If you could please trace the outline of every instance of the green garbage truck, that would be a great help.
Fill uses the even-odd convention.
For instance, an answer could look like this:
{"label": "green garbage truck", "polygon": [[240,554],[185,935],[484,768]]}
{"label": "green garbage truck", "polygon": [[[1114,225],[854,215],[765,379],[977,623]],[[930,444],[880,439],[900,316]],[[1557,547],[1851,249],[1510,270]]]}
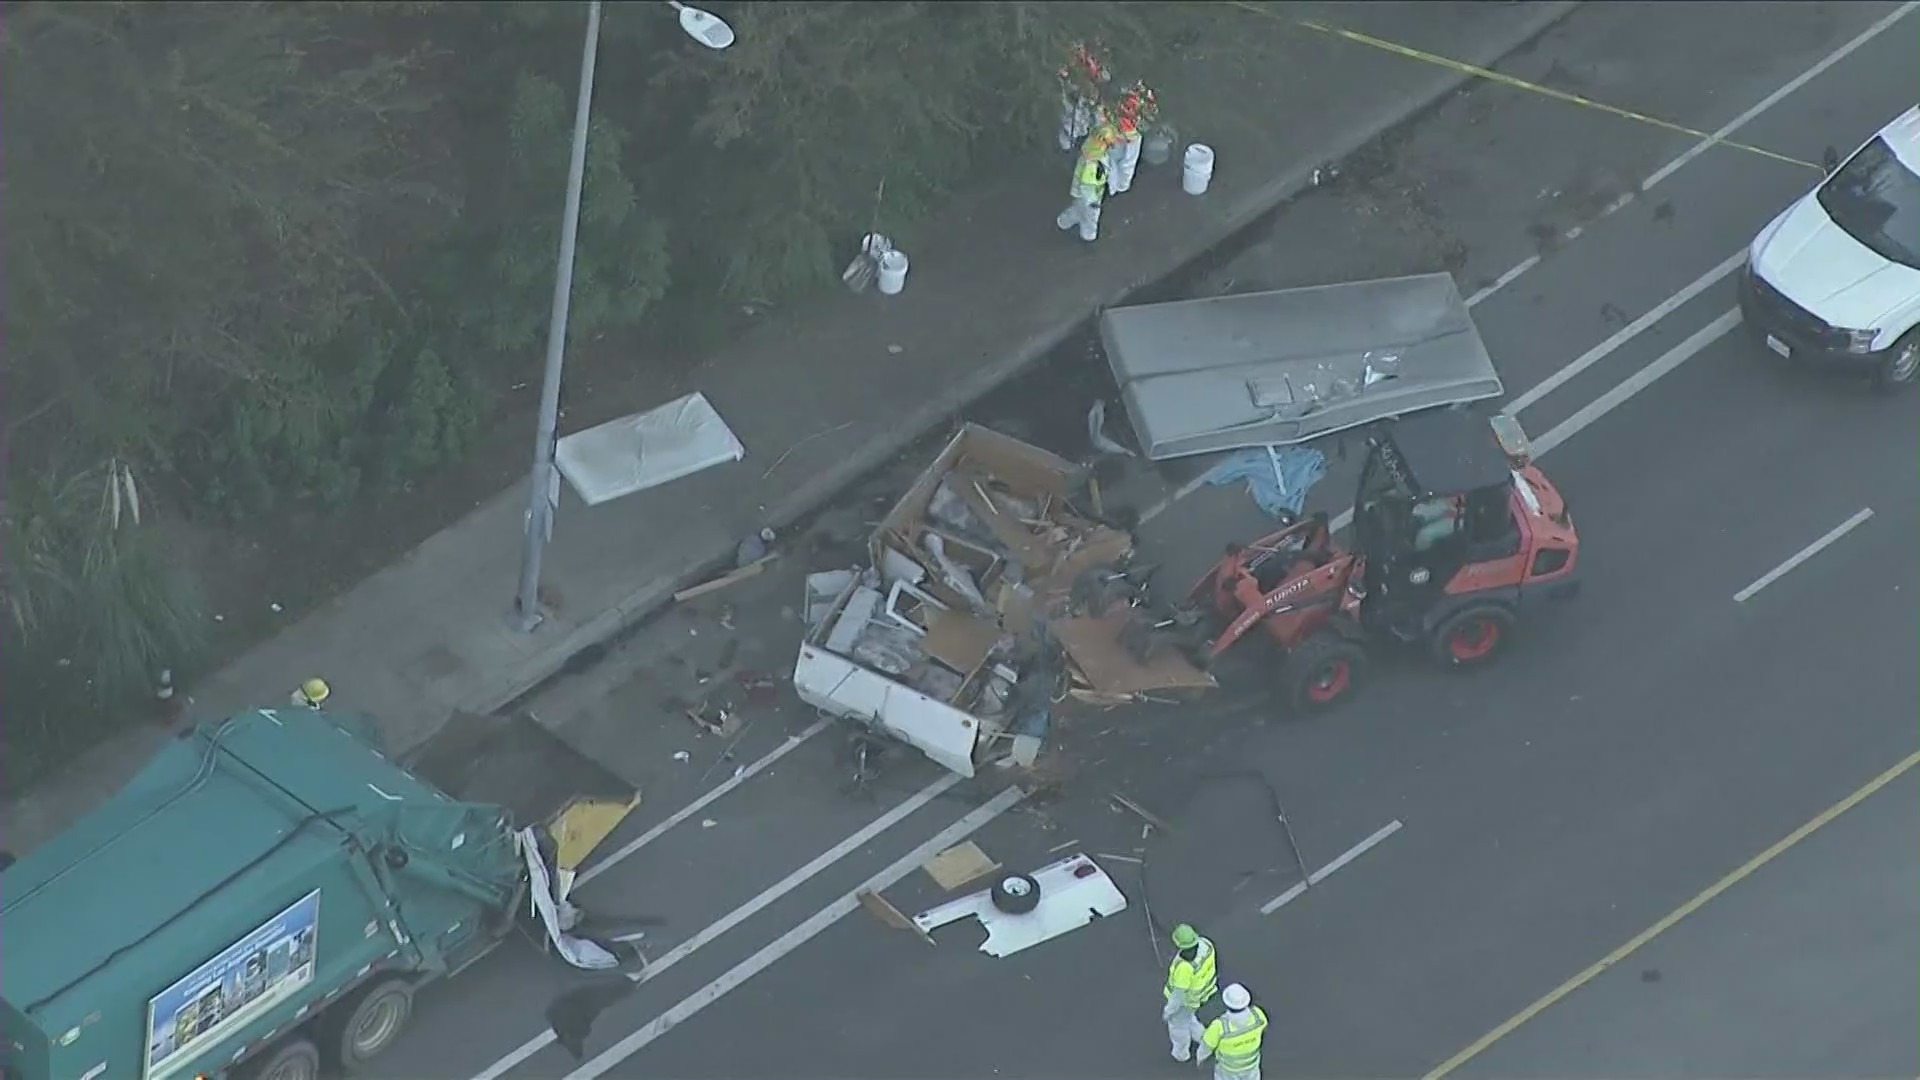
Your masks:
{"label": "green garbage truck", "polygon": [[[6,1080],[191,1080],[221,1077],[302,1080],[362,1066],[394,1042],[411,1016],[414,991],[471,965],[506,938],[529,910],[529,846],[564,888],[572,870],[639,800],[636,793],[526,721],[456,716],[454,749],[429,745],[410,767],[382,753],[364,722],[315,710],[257,709],[184,731],[106,804],[0,870],[0,1067]],[[490,740],[474,737],[480,728],[506,739],[510,768],[482,768]],[[467,800],[486,780],[499,787],[497,802]],[[437,783],[420,763],[437,764],[447,783]]]}

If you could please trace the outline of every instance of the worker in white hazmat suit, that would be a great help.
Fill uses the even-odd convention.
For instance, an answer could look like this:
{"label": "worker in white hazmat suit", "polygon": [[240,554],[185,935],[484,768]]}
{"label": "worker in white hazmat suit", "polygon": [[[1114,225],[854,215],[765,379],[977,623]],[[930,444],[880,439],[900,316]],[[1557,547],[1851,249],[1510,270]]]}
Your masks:
{"label": "worker in white hazmat suit", "polygon": [[1241,984],[1228,985],[1220,996],[1227,1011],[1207,1025],[1202,1034],[1197,1061],[1204,1064],[1211,1056],[1214,1061],[1214,1080],[1260,1080],[1260,1047],[1268,1022],[1265,1011],[1252,1004],[1250,994]]}
{"label": "worker in white hazmat suit", "polygon": [[1117,105],[1115,123],[1117,138],[1109,151],[1109,165],[1108,194],[1118,194],[1129,190],[1139,159],[1144,132],[1157,112],[1157,105],[1152,92],[1143,82],[1136,81],[1121,97]]}
{"label": "worker in white hazmat suit", "polygon": [[1113,134],[1113,127],[1103,121],[1087,136],[1076,162],[1070,189],[1070,204],[1056,217],[1057,226],[1064,231],[1078,228],[1081,239],[1089,243],[1097,239],[1102,205],[1107,188],[1107,153]]}
{"label": "worker in white hazmat suit", "polygon": [[1203,1041],[1206,1029],[1198,1022],[1196,1012],[1215,995],[1217,984],[1217,957],[1212,942],[1199,934],[1191,925],[1183,923],[1173,928],[1172,939],[1176,952],[1170,964],[1163,993],[1164,999],[1162,1015],[1168,1030],[1172,1057],[1178,1061],[1191,1061],[1193,1044]]}

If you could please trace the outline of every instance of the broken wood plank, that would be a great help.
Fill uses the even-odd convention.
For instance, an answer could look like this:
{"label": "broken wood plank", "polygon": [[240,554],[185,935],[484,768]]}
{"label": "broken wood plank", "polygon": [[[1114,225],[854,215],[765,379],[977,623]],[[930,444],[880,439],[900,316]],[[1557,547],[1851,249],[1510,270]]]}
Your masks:
{"label": "broken wood plank", "polygon": [[1115,792],[1110,794],[1110,798],[1119,805],[1135,814],[1152,826],[1164,832],[1172,831],[1164,821],[1124,795]]}
{"label": "broken wood plank", "polygon": [[779,556],[776,551],[726,574],[703,583],[692,586],[674,593],[672,598],[677,603],[686,601],[729,586],[757,575],[763,571],[767,565]]}
{"label": "broken wood plank", "polygon": [[856,899],[861,905],[884,924],[894,928],[913,932],[930,946],[935,945],[934,938],[877,893],[868,889],[861,889],[856,894]]}
{"label": "broken wood plank", "polygon": [[942,888],[951,891],[1001,868],[1001,864],[987,856],[975,842],[969,841],[945,850],[923,864],[923,868]]}

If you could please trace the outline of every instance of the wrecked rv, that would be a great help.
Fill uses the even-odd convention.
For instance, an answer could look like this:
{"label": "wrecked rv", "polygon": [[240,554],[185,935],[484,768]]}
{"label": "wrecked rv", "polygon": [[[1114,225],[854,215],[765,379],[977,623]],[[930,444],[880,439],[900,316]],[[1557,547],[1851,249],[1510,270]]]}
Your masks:
{"label": "wrecked rv", "polygon": [[1213,687],[1214,681],[1175,650],[1156,650],[1144,657],[1126,643],[1131,610],[1101,586],[1127,565],[1134,548],[1133,536],[1107,519],[1088,471],[1055,455],[985,427],[968,424],[953,438],[880,523],[869,542],[870,567],[810,576],[808,622],[793,676],[798,696],[815,708],[909,745],[953,772],[970,777],[984,764],[1002,757],[1029,764],[1045,739],[1054,705],[1070,694],[1120,702],[1145,692]]}

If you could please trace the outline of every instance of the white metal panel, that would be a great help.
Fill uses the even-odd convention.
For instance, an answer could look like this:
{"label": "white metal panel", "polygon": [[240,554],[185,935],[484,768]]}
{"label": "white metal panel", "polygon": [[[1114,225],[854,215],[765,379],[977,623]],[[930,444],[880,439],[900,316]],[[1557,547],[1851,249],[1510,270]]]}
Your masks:
{"label": "white metal panel", "polygon": [[833,716],[867,722],[917,749],[934,762],[966,778],[974,776],[974,754],[980,723],[971,715],[814,645],[803,643],[794,673],[795,692],[808,704]]}

